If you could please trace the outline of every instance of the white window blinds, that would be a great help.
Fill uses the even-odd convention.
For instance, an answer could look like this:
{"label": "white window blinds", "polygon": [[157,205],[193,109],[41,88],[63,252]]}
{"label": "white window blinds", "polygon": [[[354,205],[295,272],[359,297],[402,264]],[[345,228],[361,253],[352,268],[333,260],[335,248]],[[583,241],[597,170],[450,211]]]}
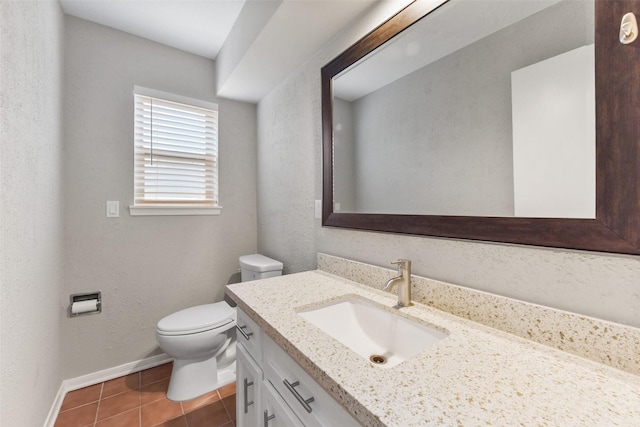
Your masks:
{"label": "white window blinds", "polygon": [[218,205],[218,146],[218,109],[216,104],[181,97],[135,86],[134,93],[135,102],[134,195],[134,206],[162,206],[213,207]]}

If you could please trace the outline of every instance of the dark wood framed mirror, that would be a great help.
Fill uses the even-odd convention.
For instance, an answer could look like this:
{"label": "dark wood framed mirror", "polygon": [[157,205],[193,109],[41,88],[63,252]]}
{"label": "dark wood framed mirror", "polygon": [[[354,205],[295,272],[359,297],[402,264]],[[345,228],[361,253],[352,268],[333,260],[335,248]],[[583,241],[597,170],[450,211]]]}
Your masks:
{"label": "dark wood framed mirror", "polygon": [[323,226],[382,232],[509,243],[640,255],[640,40],[626,45],[619,42],[620,21],[627,12],[640,13],[640,0],[595,0],[595,125],[595,219],[481,216],[395,214],[357,212],[353,213],[334,212],[334,167],[333,79],[351,66],[431,13],[432,2],[417,0],[364,37],[321,69],[323,153]]}

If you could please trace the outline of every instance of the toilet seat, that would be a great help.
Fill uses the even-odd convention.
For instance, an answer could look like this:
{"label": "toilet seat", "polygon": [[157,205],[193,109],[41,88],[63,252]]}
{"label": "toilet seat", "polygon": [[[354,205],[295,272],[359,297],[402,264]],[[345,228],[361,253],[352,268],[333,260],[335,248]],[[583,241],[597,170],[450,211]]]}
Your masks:
{"label": "toilet seat", "polygon": [[223,301],[217,303],[201,305],[185,309],[174,313],[165,317],[158,322],[157,327],[157,333],[161,335],[170,336],[193,334],[207,331],[227,326],[224,330],[228,329],[233,326],[235,319],[235,310]]}

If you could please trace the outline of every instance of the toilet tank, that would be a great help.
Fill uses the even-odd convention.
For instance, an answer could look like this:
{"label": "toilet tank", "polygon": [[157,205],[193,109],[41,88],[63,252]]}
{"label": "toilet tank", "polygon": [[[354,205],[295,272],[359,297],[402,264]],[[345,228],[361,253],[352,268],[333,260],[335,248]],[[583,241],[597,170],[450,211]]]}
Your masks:
{"label": "toilet tank", "polygon": [[239,261],[241,272],[241,281],[244,282],[278,276],[282,275],[283,263],[260,254],[243,255],[239,257]]}

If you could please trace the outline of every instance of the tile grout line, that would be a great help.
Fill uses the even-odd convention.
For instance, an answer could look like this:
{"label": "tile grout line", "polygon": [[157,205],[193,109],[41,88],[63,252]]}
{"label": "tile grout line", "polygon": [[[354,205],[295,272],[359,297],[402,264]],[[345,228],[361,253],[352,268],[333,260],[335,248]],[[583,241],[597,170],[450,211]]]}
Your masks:
{"label": "tile grout line", "polygon": [[141,427],[142,425],[142,371],[138,371],[138,387],[139,395],[138,416],[138,426]]}
{"label": "tile grout line", "polygon": [[100,393],[96,410],[96,415],[95,413],[93,425],[95,427],[95,426],[97,423],[98,415],[100,407],[101,402],[102,400],[102,396],[104,388],[104,382],[102,382],[101,385],[100,389]]}
{"label": "tile grout line", "polygon": [[180,402],[181,409],[182,413],[182,415],[184,422],[186,425],[186,427],[189,427],[189,425],[184,408],[183,402]]}
{"label": "tile grout line", "polygon": [[227,414],[229,421],[230,422],[234,422],[234,420],[231,416],[228,408],[226,403],[225,403],[224,399],[219,391],[219,390],[220,389],[216,390],[225,410],[225,411]]}
{"label": "tile grout line", "polygon": [[[185,423],[186,427],[190,427],[189,424],[189,422],[185,412],[184,411],[184,407],[183,409],[184,425]],[[182,403],[181,401],[181,406],[183,406]]]}

